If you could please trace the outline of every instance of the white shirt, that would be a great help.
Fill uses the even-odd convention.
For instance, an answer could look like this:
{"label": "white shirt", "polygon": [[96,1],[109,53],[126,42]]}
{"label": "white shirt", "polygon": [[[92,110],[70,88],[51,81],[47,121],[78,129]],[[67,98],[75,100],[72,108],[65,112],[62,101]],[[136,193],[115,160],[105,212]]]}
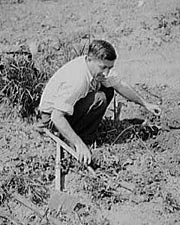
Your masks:
{"label": "white shirt", "polygon": [[[85,59],[86,56],[80,56],[62,66],[50,79],[47,84],[43,92],[40,103],[39,107],[40,111],[52,113],[53,109],[57,109],[66,113],[72,116],[75,103],[80,99],[86,96],[90,91],[95,90],[98,85],[93,81],[94,85],[92,85],[93,78],[88,69]],[[113,85],[117,85],[117,82],[120,82],[120,79],[117,73],[113,69],[108,76],[108,77],[103,80],[102,84],[107,87],[113,87]]]}

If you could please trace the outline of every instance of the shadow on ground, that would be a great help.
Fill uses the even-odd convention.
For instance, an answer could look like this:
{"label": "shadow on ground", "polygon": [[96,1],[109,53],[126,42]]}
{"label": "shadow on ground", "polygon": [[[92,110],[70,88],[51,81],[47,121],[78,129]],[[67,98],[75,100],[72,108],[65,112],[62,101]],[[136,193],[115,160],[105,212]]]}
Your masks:
{"label": "shadow on ground", "polygon": [[157,136],[159,131],[160,127],[159,127],[155,125],[146,124],[144,120],[139,118],[125,119],[124,119],[120,121],[114,121],[113,119],[109,118],[104,118],[100,125],[97,136],[97,144],[98,146],[104,144],[110,144],[125,143],[130,141],[134,138],[140,138],[144,141]]}

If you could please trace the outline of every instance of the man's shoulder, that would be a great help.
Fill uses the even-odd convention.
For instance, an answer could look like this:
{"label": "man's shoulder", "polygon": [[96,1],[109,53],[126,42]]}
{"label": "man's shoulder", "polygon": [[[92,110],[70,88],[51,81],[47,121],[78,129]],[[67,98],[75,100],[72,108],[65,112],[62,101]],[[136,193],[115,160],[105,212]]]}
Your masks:
{"label": "man's shoulder", "polygon": [[77,57],[71,60],[65,64],[63,65],[62,70],[64,68],[68,69],[69,68],[74,68],[72,69],[76,68],[77,68],[77,69],[82,67],[83,65],[84,67],[85,57],[86,56],[80,56],[78,57]]}
{"label": "man's shoulder", "polygon": [[67,75],[68,77],[68,73],[70,75],[78,73],[81,71],[83,71],[84,68],[85,70],[85,65],[84,67],[85,61],[85,56],[79,56],[81,57],[77,57],[70,61],[66,63],[55,72],[55,74],[56,76],[61,74],[61,76],[63,75]]}
{"label": "man's shoulder", "polygon": [[85,56],[79,56],[81,57],[76,57],[76,58],[70,61],[65,64],[60,68],[56,71],[52,78],[53,80],[59,82],[59,81],[64,82],[70,82],[75,84],[73,85],[79,84],[85,80],[86,80],[86,76],[87,70],[85,64]]}

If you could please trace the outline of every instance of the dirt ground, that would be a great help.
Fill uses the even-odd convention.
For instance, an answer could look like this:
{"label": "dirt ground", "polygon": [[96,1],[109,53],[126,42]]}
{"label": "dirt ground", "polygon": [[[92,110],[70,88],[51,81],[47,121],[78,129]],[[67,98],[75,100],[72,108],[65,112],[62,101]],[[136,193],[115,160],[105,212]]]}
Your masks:
{"label": "dirt ground", "polygon": [[[112,142],[109,148],[108,138],[116,140],[118,133],[112,134],[106,129],[103,146],[103,156],[101,150],[96,150],[99,166],[97,170],[101,175],[100,180],[95,180],[82,170],[78,171],[73,165],[67,177],[66,189],[69,193],[77,195],[81,203],[87,205],[75,214],[59,215],[59,224],[68,224],[151,225],[180,225],[180,193],[179,189],[180,181],[180,155],[179,151],[180,141],[180,45],[180,0],[174,0],[59,0],[0,0],[0,52],[12,50],[23,44],[49,42],[58,52],[58,44],[60,40],[76,44],[79,39],[85,43],[89,34],[91,39],[98,38],[109,40],[115,47],[118,54],[118,59],[115,66],[121,77],[127,81],[148,101],[160,104],[162,109],[162,114],[160,118],[154,118],[140,107],[126,101],[121,97],[117,99],[123,102],[120,120],[137,118],[146,119],[153,124],[161,126],[161,131],[152,138],[141,139],[136,132],[130,142],[124,143]],[[5,186],[10,187],[14,191],[24,196],[43,210],[46,204],[39,204],[43,198],[48,199],[47,194],[54,184],[54,161],[55,147],[52,141],[36,132],[34,124],[28,124],[10,119],[1,118],[0,131],[0,171],[1,175],[0,202],[0,224],[40,224],[36,214],[31,210],[16,201],[5,201]],[[135,185],[135,189],[130,191],[117,185],[121,180]],[[107,116],[112,114],[113,103],[107,112]],[[41,224],[52,224],[55,222],[45,222],[41,221]],[[30,181],[33,176],[35,184]],[[40,187],[35,181],[39,180]],[[22,171],[22,176],[17,175]],[[18,189],[20,182],[22,186]]]}

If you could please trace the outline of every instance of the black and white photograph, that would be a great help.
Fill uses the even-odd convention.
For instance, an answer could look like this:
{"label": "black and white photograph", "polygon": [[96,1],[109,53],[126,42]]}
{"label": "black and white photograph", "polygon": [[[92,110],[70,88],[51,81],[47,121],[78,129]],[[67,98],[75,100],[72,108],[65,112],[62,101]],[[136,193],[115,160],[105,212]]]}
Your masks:
{"label": "black and white photograph", "polygon": [[180,225],[180,0],[0,0],[0,225]]}

